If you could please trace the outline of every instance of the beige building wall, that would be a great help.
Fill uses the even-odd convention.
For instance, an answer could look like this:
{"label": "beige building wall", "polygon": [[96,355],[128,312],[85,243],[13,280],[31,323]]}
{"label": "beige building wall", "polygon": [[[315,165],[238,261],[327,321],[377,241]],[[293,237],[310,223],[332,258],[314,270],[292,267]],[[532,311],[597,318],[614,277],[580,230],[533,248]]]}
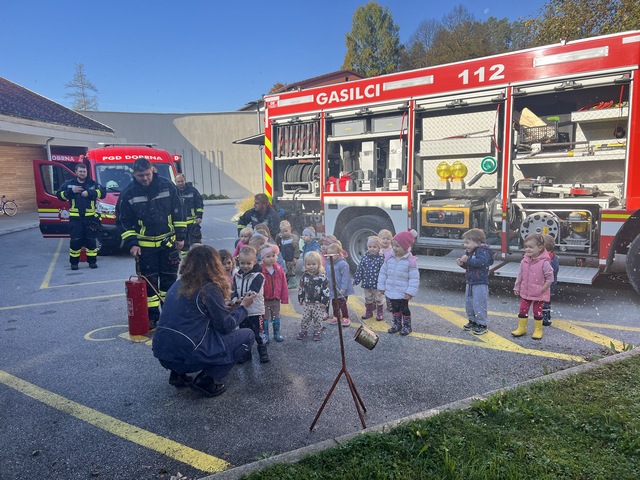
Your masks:
{"label": "beige building wall", "polygon": [[125,138],[127,143],[154,143],[172,153],[180,154],[183,159],[182,170],[190,182],[203,194],[225,195],[231,198],[239,198],[264,191],[262,160],[263,148],[249,145],[233,145],[233,141],[254,135],[262,132],[262,119],[257,112],[234,112],[183,114],[129,113],[96,111],[83,114],[114,129],[117,137]]}

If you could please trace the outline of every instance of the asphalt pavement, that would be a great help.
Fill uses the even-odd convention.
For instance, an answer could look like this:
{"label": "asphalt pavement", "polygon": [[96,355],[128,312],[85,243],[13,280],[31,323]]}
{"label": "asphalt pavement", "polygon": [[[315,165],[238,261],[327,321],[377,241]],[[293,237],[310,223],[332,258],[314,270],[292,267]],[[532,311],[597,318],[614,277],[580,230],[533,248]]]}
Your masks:
{"label": "asphalt pavement", "polygon": [[[69,271],[66,240],[42,239],[37,230],[37,213],[21,212],[12,218],[0,216],[0,234],[14,233],[0,238],[4,256],[3,272],[12,274],[0,295],[0,405],[0,443],[6,446],[0,461],[0,478],[161,478],[160,472],[181,473],[192,479],[217,471],[211,478],[232,479],[272,463],[295,461],[312,452],[334,446],[364,431],[345,377],[341,378],[311,432],[310,427],[342,366],[338,326],[327,326],[322,342],[296,340],[301,310],[291,289],[292,303],[283,307],[283,343],[269,343],[270,364],[251,362],[236,367],[226,379],[227,391],[215,399],[203,398],[189,389],[178,390],[168,385],[168,375],[150,353],[150,338],[134,339],[127,336],[123,278],[131,274],[132,261],[126,254],[99,258],[99,270]],[[489,333],[478,338],[464,330],[464,277],[441,272],[422,273],[420,292],[411,306],[414,312],[414,332],[408,337],[386,334],[387,322],[366,321],[381,339],[371,352],[353,340],[363,310],[361,289],[349,299],[353,325],[343,331],[347,368],[367,410],[363,417],[367,427],[383,431],[404,420],[428,416],[448,408],[461,408],[491,392],[541,378],[554,378],[548,372],[566,375],[593,365],[584,359],[600,352],[613,341],[620,351],[623,343],[640,344],[640,330],[637,326],[637,297],[630,287],[604,279],[596,286],[564,286],[555,304],[554,324],[540,341],[511,337],[518,305],[507,280],[493,279]],[[219,248],[231,248],[235,235],[232,201],[214,201],[205,208],[204,242]],[[11,472],[3,477],[3,466]]]}

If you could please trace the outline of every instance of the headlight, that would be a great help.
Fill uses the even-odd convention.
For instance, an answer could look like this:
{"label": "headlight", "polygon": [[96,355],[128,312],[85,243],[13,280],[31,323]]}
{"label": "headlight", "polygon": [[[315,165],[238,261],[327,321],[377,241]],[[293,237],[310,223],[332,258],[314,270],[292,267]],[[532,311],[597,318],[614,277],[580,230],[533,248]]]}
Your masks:
{"label": "headlight", "polygon": [[103,202],[97,201],[96,204],[96,212],[102,215],[115,215],[115,205]]}

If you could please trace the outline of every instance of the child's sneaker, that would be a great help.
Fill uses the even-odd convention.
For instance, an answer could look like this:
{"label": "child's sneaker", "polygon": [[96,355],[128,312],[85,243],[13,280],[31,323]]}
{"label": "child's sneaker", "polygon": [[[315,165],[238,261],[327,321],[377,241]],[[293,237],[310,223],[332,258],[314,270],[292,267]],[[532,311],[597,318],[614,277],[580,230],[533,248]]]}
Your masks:
{"label": "child's sneaker", "polygon": [[466,331],[470,331],[474,329],[472,328],[477,324],[474,322],[470,321],[462,328]]}
{"label": "child's sneaker", "polygon": [[488,332],[488,327],[485,325],[475,324],[473,327],[472,331],[474,335],[482,335]]}
{"label": "child's sneaker", "polygon": [[349,327],[351,322],[349,318],[343,318],[341,323],[342,327]]}
{"label": "child's sneaker", "polygon": [[298,340],[302,340],[306,338],[307,334],[307,331],[302,330],[298,333],[297,338]]}
{"label": "child's sneaker", "polygon": [[552,323],[550,319],[544,319],[543,317],[543,326],[551,326],[552,324]]}
{"label": "child's sneaker", "polygon": [[319,331],[315,331],[313,335],[313,340],[316,341],[320,341],[321,339],[321,331],[317,330]]}
{"label": "child's sneaker", "polygon": [[332,317],[327,320],[327,324],[328,323],[331,325],[336,325],[338,323],[338,319],[336,317]]}

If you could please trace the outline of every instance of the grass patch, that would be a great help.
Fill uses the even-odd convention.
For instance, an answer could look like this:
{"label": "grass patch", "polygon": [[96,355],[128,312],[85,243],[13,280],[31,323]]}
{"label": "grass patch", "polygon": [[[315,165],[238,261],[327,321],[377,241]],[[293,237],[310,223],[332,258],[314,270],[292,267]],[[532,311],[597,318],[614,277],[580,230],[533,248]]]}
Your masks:
{"label": "grass patch", "polygon": [[428,419],[405,423],[387,434],[371,433],[359,436],[348,443],[308,457],[298,463],[276,465],[244,477],[251,480],[266,479],[532,479],[631,479],[640,478],[640,355],[629,358],[562,379],[539,382],[496,394],[486,400],[474,402],[469,409],[444,412]]}

